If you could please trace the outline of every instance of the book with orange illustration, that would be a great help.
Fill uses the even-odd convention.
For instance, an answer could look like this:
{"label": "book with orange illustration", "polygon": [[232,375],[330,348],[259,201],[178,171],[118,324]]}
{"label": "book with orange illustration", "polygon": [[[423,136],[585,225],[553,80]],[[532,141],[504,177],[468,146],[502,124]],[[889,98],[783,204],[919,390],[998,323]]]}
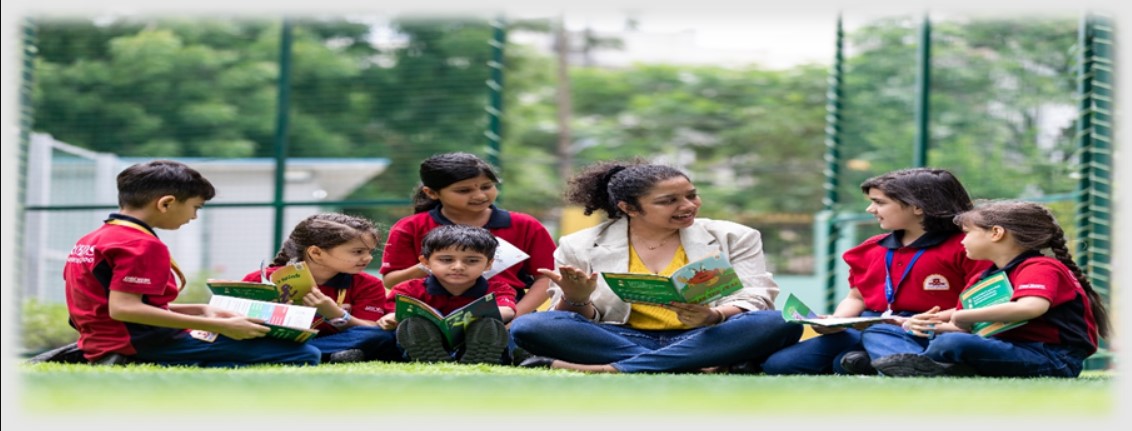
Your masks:
{"label": "book with orange illustration", "polygon": [[719,255],[713,255],[690,263],[673,272],[672,276],[653,274],[602,272],[601,276],[616,295],[626,302],[652,304],[685,303],[704,304],[741,290],[743,286],[736,272],[727,259]]}

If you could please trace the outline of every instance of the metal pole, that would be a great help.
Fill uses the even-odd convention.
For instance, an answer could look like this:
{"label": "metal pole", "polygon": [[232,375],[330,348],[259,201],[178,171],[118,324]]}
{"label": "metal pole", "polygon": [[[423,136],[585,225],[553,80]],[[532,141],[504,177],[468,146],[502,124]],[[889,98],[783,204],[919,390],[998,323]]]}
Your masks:
{"label": "metal pole", "polygon": [[501,17],[492,21],[493,37],[490,42],[492,59],[488,64],[490,71],[490,78],[487,84],[489,91],[489,104],[486,108],[489,118],[488,128],[485,132],[488,142],[487,161],[498,169],[502,168],[500,158],[502,130],[501,118],[503,111],[504,54],[506,39],[505,20]]}
{"label": "metal pole", "polygon": [[917,126],[913,165],[917,167],[923,167],[927,165],[927,154],[929,146],[930,83],[931,61],[931,28],[929,16],[925,15],[920,30],[919,61],[917,79],[917,102],[915,114]]}
{"label": "metal pole", "polygon": [[825,140],[825,168],[823,172],[825,179],[823,186],[825,193],[823,200],[823,209],[826,213],[827,232],[824,257],[825,275],[824,279],[826,308],[831,310],[836,300],[836,268],[838,256],[837,251],[837,242],[840,236],[840,228],[835,214],[839,203],[839,178],[841,134],[841,116],[843,80],[843,57],[844,35],[842,18],[839,13],[836,25],[835,57],[829,79],[827,94]]}
{"label": "metal pole", "polygon": [[289,123],[289,100],[292,45],[292,29],[290,23],[285,17],[282,21],[279,57],[279,74],[277,80],[277,106],[276,127],[274,151],[275,164],[274,195],[273,201],[274,211],[274,247],[272,252],[279,250],[283,240],[285,205],[284,206],[285,179],[287,151],[287,142]]}

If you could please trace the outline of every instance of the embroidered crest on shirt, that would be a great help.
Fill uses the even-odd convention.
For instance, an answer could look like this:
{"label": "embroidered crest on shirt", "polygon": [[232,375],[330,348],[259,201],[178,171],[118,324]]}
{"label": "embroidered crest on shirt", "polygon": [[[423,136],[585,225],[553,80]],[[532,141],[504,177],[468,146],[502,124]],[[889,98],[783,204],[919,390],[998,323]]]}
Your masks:
{"label": "embroidered crest on shirt", "polygon": [[936,291],[945,290],[949,290],[950,286],[948,280],[943,276],[939,274],[932,274],[925,278],[923,285],[923,290],[932,290]]}

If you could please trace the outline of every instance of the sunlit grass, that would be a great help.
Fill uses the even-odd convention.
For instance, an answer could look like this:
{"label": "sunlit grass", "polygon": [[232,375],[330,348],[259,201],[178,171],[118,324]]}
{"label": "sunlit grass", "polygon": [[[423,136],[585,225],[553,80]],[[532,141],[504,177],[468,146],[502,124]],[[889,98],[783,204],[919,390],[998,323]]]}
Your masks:
{"label": "sunlit grass", "polygon": [[26,413],[38,415],[104,413],[123,409],[155,413],[183,411],[186,400],[206,400],[211,412],[237,414],[276,411],[301,399],[302,410],[364,414],[379,410],[402,415],[435,412],[439,406],[453,414],[497,411],[501,406],[523,406],[512,414],[551,415],[565,411],[601,415],[816,415],[835,416],[873,411],[904,413],[927,409],[936,412],[962,412],[966,415],[1045,417],[1094,417],[1112,414],[1116,379],[1109,373],[1091,372],[1078,379],[999,379],[993,378],[931,379],[837,376],[764,376],[683,374],[590,375],[570,372],[481,365],[359,363],[306,367],[260,366],[237,369],[208,369],[138,365],[111,367],[52,364],[22,365],[19,369],[22,407]]}

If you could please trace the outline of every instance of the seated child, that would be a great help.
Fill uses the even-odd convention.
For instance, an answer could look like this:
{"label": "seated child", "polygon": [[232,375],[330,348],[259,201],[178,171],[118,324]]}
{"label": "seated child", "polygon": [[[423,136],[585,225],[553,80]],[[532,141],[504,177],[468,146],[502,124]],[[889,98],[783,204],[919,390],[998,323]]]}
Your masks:
{"label": "seated child", "polygon": [[[308,217],[295,226],[267,271],[269,275],[292,260],[302,261],[307,264],[318,287],[293,303],[315,307],[319,317],[312,326],[320,332],[308,342],[319,349],[326,363],[372,360],[397,361],[401,355],[396,345],[393,331],[378,327],[376,321],[385,314],[387,306],[386,290],[381,280],[363,271],[371,263],[378,240],[378,232],[373,223],[363,218],[339,213],[320,213]],[[244,276],[244,281],[260,281],[260,271],[255,271]]]}
{"label": "seated child", "polygon": [[[123,357],[137,361],[164,364],[214,366],[237,366],[259,363],[314,365],[320,362],[319,350],[310,345],[264,337],[270,329],[260,321],[202,304],[172,304],[185,284],[186,279],[153,229],[175,230],[197,217],[197,211],[216,194],[212,184],[198,172],[179,162],[157,160],[130,166],[117,176],[119,211],[110,215],[104,225],[78,240],[68,257],[64,269],[66,296],[71,324],[80,332],[78,346],[88,361],[96,363],[118,362]],[[220,334],[212,343],[190,335],[191,328]]]}
{"label": "seated child", "polygon": [[515,316],[515,291],[505,282],[496,278],[486,279],[481,275],[491,266],[498,242],[490,232],[483,228],[464,225],[445,225],[432,230],[424,237],[419,260],[430,274],[427,278],[407,280],[394,287],[389,296],[404,295],[418,299],[446,315],[489,293],[493,293],[503,321],[492,318],[480,318],[467,325],[463,347],[454,349],[444,343],[443,335],[433,323],[421,317],[411,317],[399,323],[391,310],[377,322],[380,326],[387,329],[396,328],[397,343],[404,349],[407,359],[412,361],[433,362],[490,363],[495,364],[508,363],[506,352],[510,336],[504,324]]}

